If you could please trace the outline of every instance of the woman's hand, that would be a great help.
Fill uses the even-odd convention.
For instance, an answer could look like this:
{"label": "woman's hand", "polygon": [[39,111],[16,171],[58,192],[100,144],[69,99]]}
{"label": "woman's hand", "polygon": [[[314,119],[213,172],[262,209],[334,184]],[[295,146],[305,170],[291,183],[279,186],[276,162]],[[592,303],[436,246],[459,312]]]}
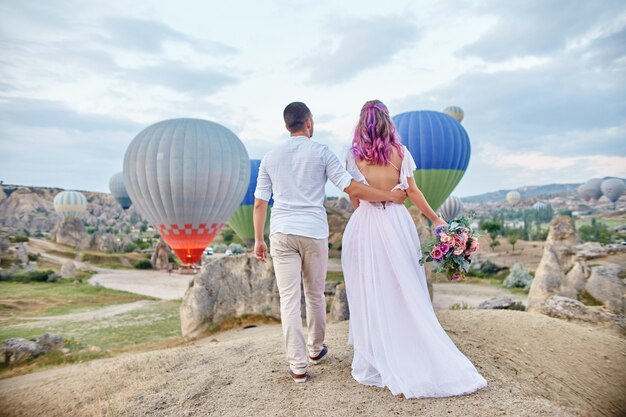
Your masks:
{"label": "woman's hand", "polygon": [[437,219],[433,221],[433,224],[435,228],[441,226],[448,226],[448,223],[441,218],[442,217],[437,217]]}

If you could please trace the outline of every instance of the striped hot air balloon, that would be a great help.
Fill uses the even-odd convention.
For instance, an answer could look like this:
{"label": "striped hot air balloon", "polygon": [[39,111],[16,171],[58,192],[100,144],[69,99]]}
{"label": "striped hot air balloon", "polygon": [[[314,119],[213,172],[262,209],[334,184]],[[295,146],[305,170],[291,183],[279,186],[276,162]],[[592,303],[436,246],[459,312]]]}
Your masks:
{"label": "striped hot air balloon", "polygon": [[548,205],[546,203],[542,202],[535,202],[532,207],[536,211],[546,210],[548,207]]}
{"label": "striped hot air balloon", "polygon": [[519,192],[515,191],[511,191],[507,193],[506,198],[507,202],[508,202],[512,205],[516,205],[520,202],[521,198],[521,196]]}
{"label": "striped hot air balloon", "polygon": [[395,115],[393,119],[403,144],[405,144],[415,160],[417,166],[414,177],[418,186],[423,193],[430,206],[436,211],[459,183],[465,172],[469,163],[471,151],[470,140],[466,131],[456,120],[440,112],[432,111],[414,111]]}
{"label": "striped hot air balloon", "polygon": [[587,193],[591,199],[596,200],[600,199],[602,195],[601,185],[603,180],[599,178],[594,178],[589,180],[585,184],[585,189]]}
{"label": "striped hot air balloon", "polygon": [[109,188],[111,193],[121,206],[124,210],[128,209],[132,204],[125,187],[124,183],[123,172],[118,172],[111,177],[109,183]]}
{"label": "striped hot air balloon", "polygon": [[444,113],[452,117],[460,123],[461,123],[464,117],[464,112],[460,107],[456,106],[449,106],[444,109],[443,112]]}
{"label": "striped hot air balloon", "polygon": [[461,199],[455,196],[449,196],[446,200],[441,207],[439,211],[443,216],[446,221],[452,220],[460,215],[463,209],[463,205]]}
{"label": "striped hot air balloon", "polygon": [[65,218],[77,217],[87,209],[87,201],[84,195],[77,191],[63,191],[55,196],[53,203],[56,212],[63,216]]}
{"label": "striped hot air balloon", "polygon": [[624,181],[618,178],[608,178],[601,183],[601,189],[604,196],[608,198],[611,202],[615,203],[619,199],[626,189]]}
{"label": "striped hot air balloon", "polygon": [[124,180],[130,198],[141,215],[151,223],[183,263],[190,264],[199,261],[204,250],[219,232],[241,202],[249,182],[250,170],[248,154],[243,144],[235,134],[223,126],[213,122],[196,119],[174,119],[160,122],[146,128],[133,139],[125,153],[123,170]]}
{"label": "striped hot air balloon", "polygon": [[[254,228],[253,221],[254,201],[255,199],[254,194],[256,187],[259,169],[261,160],[250,160],[250,177],[247,191],[240,205],[228,222],[230,226],[245,243],[249,246],[254,243]],[[269,208],[267,214],[265,232],[269,232],[268,223],[271,209]],[[270,207],[273,202],[271,199],[269,202]]]}
{"label": "striped hot air balloon", "polygon": [[591,198],[591,197],[587,189],[586,184],[582,184],[577,188],[577,192],[580,197],[583,198],[584,201],[588,202]]}

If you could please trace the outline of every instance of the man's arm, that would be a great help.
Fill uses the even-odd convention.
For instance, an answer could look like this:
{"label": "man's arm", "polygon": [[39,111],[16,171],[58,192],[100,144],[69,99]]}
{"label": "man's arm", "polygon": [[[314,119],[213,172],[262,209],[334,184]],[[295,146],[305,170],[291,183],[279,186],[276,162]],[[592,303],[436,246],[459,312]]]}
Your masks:
{"label": "man's arm", "polygon": [[260,165],[257,180],[257,185],[255,191],[255,200],[253,214],[253,221],[255,236],[255,245],[254,249],[255,255],[260,262],[265,262],[267,257],[268,250],[264,238],[265,233],[264,228],[267,214],[268,204],[272,194],[272,182],[265,165],[265,159],[263,159]]}
{"label": "man's arm", "polygon": [[254,249],[255,255],[261,262],[266,262],[268,248],[264,240],[264,235],[265,233],[264,228],[266,220],[268,205],[269,202],[255,197],[253,216],[253,220],[255,237],[255,245]]}
{"label": "man's arm", "polygon": [[398,190],[392,192],[388,191],[379,190],[356,181],[353,178],[340,162],[333,152],[326,148],[326,174],[333,184],[349,195],[351,199],[357,199],[369,201],[392,201],[400,204],[404,203],[406,196],[406,191]]}

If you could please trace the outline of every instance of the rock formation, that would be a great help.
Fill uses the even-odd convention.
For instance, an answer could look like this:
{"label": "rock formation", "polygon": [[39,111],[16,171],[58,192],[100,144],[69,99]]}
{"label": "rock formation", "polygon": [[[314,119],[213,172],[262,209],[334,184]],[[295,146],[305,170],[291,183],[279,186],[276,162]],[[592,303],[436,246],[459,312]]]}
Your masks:
{"label": "rock formation", "polygon": [[[542,257],[529,292],[527,305],[529,311],[541,313],[556,317],[587,322],[608,323],[624,328],[626,308],[624,297],[626,286],[623,279],[619,278],[620,270],[624,267],[615,264],[588,266],[587,259],[596,259],[599,253],[606,253],[610,250],[620,250],[615,248],[610,249],[595,245],[576,245],[575,231],[572,219],[567,216],[557,216],[552,221]],[[586,306],[583,301],[602,305],[600,306]]]}
{"label": "rock formation", "polygon": [[164,270],[168,269],[169,263],[169,249],[165,241],[161,238],[158,242],[151,257],[151,264],[153,269],[160,270]]}
{"label": "rock formation", "polygon": [[53,231],[54,241],[58,243],[73,247],[79,250],[85,249],[89,247],[91,242],[91,237],[83,225],[82,220],[78,218],[68,217],[58,224]]}
{"label": "rock formation", "polygon": [[74,262],[70,260],[66,260],[62,265],[60,273],[61,277],[66,279],[70,279],[75,277],[76,270],[76,266]]}
{"label": "rock formation", "polygon": [[276,283],[272,261],[264,263],[259,262],[250,254],[211,259],[204,267],[202,272],[193,278],[187,291],[184,296],[180,309],[182,335],[187,338],[195,338],[200,336],[213,325],[217,325],[231,318],[245,316],[259,316],[280,319],[280,309],[278,289]]}
{"label": "rock formation", "polygon": [[350,316],[345,285],[343,282],[335,287],[335,294],[331,305],[330,312],[330,320],[335,322],[349,320]]}

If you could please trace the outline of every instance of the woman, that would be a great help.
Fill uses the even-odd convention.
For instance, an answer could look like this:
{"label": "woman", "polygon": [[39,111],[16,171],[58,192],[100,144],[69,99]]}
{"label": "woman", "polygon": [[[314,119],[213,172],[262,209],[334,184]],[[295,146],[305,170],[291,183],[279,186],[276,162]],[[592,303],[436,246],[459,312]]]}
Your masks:
{"label": "woman", "polygon": [[[406,398],[423,397],[439,397],[466,394],[486,386],[486,382],[470,362],[456,347],[439,324],[430,301],[424,269],[419,263],[421,252],[416,228],[408,211],[404,205],[392,203],[375,203],[353,200],[354,211],[344,233],[342,245],[342,262],[350,311],[349,342],[355,347],[351,375],[361,384],[388,387],[394,395],[404,394]],[[352,145],[346,159],[347,169],[356,180],[380,189],[402,188],[406,190],[408,198],[437,226],[446,224],[431,208],[416,185],[413,175],[416,166],[411,154],[401,143],[385,104],[375,100],[366,102],[362,109]]]}

